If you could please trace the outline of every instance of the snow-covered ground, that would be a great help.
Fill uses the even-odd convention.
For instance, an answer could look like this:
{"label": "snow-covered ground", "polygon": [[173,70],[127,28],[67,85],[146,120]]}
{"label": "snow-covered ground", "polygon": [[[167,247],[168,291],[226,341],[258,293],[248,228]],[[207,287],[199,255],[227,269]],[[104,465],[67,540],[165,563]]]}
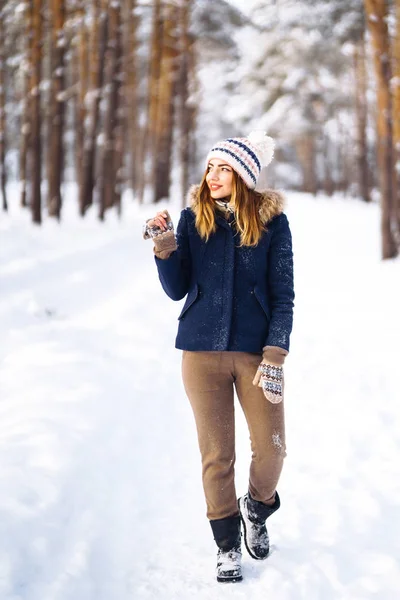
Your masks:
{"label": "snow-covered ground", "polygon": [[[91,214],[82,222],[74,216],[76,205],[72,202],[61,226],[47,220],[40,230],[29,223],[29,216],[12,205],[10,218],[1,214],[0,235],[0,392],[0,600],[213,600],[229,598],[259,600],[398,600],[400,596],[400,524],[399,261],[379,262],[379,209],[352,200],[315,198],[288,193],[288,213],[294,239],[296,286],[295,326],[286,371],[287,458],[279,488],[283,508],[268,521],[273,551],[267,561],[258,564],[244,553],[244,580],[241,584],[220,585],[214,580],[215,548],[205,513],[194,420],[180,380],[181,352],[173,348],[179,307],[165,296],[158,282],[150,243],[141,239],[141,223],[154,210],[129,203],[122,223],[110,214],[103,226]],[[237,493],[245,492],[250,451],[246,426],[239,409],[237,413]],[[176,222],[180,209],[177,203],[169,208]]]}

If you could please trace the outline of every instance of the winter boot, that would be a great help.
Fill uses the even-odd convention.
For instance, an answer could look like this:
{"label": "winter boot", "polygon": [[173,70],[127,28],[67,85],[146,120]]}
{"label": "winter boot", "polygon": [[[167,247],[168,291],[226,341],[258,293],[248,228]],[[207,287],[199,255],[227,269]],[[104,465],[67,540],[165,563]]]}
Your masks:
{"label": "winter boot", "polygon": [[280,508],[280,499],[277,491],[275,494],[275,503],[270,506],[258,501],[254,500],[249,493],[240,498],[238,502],[240,514],[244,529],[244,539],[246,548],[252,558],[259,560],[267,558],[269,551],[269,537],[265,522],[267,518]]}
{"label": "winter boot", "polygon": [[240,520],[240,516],[234,516],[221,519],[211,520],[210,523],[216,543],[218,547],[218,551],[216,573],[218,582],[237,582],[242,580],[241,565],[241,543]]}

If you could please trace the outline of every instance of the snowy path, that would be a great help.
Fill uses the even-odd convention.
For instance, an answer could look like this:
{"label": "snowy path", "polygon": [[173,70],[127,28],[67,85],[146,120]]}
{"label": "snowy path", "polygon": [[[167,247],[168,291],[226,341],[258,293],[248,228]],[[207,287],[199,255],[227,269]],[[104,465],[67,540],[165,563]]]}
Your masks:
{"label": "snowy path", "polygon": [[[280,486],[282,509],[269,521],[273,552],[267,562],[259,564],[244,555],[244,583],[224,587],[214,581],[215,550],[206,519],[193,418],[180,381],[180,352],[173,349],[179,307],[162,294],[157,278],[149,243],[142,242],[139,231],[145,210],[132,209],[123,224],[67,221],[61,228],[47,222],[41,233],[31,228],[22,217],[1,225],[0,300],[1,345],[0,350],[0,598],[6,600],[169,600],[241,598],[285,600],[397,600],[400,596],[400,410],[398,400],[399,262],[379,263],[377,209],[350,201],[314,199],[292,195],[288,212],[295,242],[297,300],[292,348],[286,369],[288,455]],[[237,493],[245,491],[249,454],[248,434],[241,414],[237,410]]]}

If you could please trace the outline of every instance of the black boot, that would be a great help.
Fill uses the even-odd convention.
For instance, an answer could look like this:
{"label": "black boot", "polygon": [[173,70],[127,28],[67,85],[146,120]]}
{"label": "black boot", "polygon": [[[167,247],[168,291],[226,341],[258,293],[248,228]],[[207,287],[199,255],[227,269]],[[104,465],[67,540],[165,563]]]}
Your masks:
{"label": "black boot", "polygon": [[280,507],[280,499],[277,491],[275,494],[275,503],[270,506],[258,501],[254,500],[249,493],[240,498],[238,502],[240,514],[244,529],[244,539],[246,548],[252,558],[260,560],[267,558],[269,551],[269,538],[267,529],[265,523],[266,519]]}
{"label": "black boot", "polygon": [[242,580],[241,567],[241,543],[240,520],[240,516],[233,516],[221,519],[211,520],[210,523],[218,548],[217,569],[217,582],[237,582]]}

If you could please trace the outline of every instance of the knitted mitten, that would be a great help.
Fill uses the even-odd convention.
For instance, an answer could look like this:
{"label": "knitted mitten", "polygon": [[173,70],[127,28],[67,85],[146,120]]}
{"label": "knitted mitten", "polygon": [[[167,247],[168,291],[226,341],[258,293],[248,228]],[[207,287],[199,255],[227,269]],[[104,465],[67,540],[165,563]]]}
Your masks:
{"label": "knitted mitten", "polygon": [[154,244],[154,254],[161,259],[167,259],[177,248],[173,224],[168,211],[164,211],[164,214],[167,221],[167,230],[164,231],[155,225],[148,225],[154,219],[148,219],[145,223],[143,229],[143,239],[152,239]]}
{"label": "knitted mitten", "polygon": [[284,383],[283,363],[288,352],[280,347],[272,346],[267,346],[263,348],[263,358],[259,366],[253,381],[253,384],[262,388],[265,396],[271,403],[275,404],[283,401]]}

